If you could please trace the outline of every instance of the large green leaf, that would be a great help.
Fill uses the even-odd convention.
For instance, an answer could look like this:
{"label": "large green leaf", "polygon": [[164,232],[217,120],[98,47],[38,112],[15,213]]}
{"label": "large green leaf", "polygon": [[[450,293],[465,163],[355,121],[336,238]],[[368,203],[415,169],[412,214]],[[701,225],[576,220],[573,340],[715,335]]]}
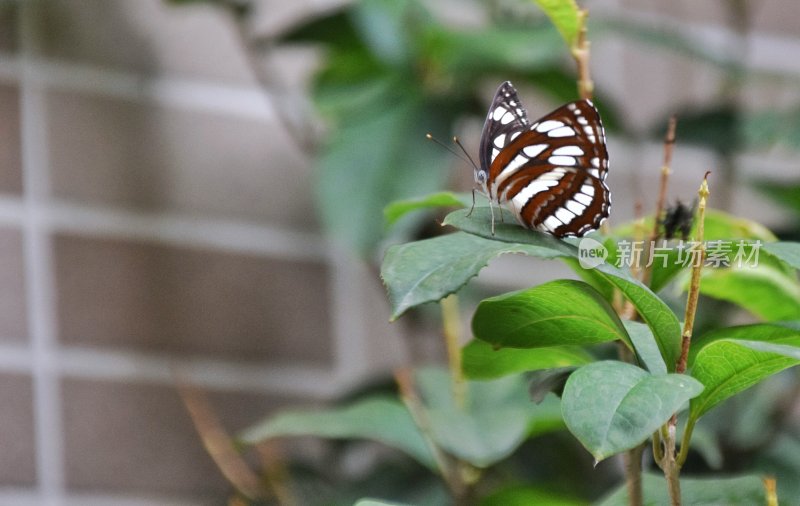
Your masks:
{"label": "large green leaf", "polygon": [[541,487],[517,485],[513,485],[495,492],[479,501],[479,506],[581,506],[586,504],[585,501],[552,492]]}
{"label": "large green leaf", "polygon": [[[673,371],[680,351],[680,338],[681,330],[679,322],[668,306],[649,289],[627,272],[607,263],[602,263],[591,271],[606,280],[620,290],[633,305],[652,330],[661,353],[669,369]],[[580,253],[575,245],[579,240],[563,241],[542,233],[528,230],[517,225],[506,215],[506,223],[496,223],[494,236],[491,229],[491,214],[487,208],[476,208],[469,217],[467,210],[458,210],[451,213],[444,219],[444,224],[453,226],[467,232],[502,243],[533,244],[546,248],[548,255],[541,258],[551,258],[560,257],[574,263]]]}
{"label": "large green leaf", "polygon": [[[680,481],[682,498],[684,504],[695,506],[748,506],[766,504],[766,497],[763,482],[761,476],[745,476],[730,478],[690,478],[682,476]],[[642,475],[642,485],[645,505],[663,505],[670,504],[667,485],[663,475],[657,475],[646,473]],[[623,484],[614,492],[602,501],[598,502],[596,506],[629,506],[627,486]]]}
{"label": "large green leaf", "polygon": [[562,395],[562,411],[567,427],[593,456],[598,461],[641,444],[685,403],[703,390],[702,384],[689,376],[674,374],[653,375],[635,366],[617,361],[601,361],[581,367],[569,377]]}
{"label": "large green leaf", "polygon": [[395,399],[380,397],[374,397],[359,401],[354,404],[339,408],[301,411],[295,410],[284,411],[272,416],[243,432],[239,437],[246,443],[253,444],[276,437],[299,436],[315,436],[328,438],[347,439],[363,438],[377,441],[405,452],[433,470],[437,468],[434,459],[424,439],[404,405]]}
{"label": "large green leaf", "polygon": [[513,253],[521,253],[542,258],[551,258],[564,254],[558,250],[551,248],[552,241],[548,240],[543,241],[541,246],[530,244],[514,244],[495,241],[464,233],[455,233],[434,238],[391,247],[387,252],[382,265],[381,276],[387,286],[392,307],[392,319],[396,319],[411,307],[428,302],[436,301],[458,290],[487,265],[488,261],[502,254]]}
{"label": "large green leaf", "polygon": [[790,266],[795,269],[800,269],[800,243],[796,242],[773,242],[764,244],[763,247],[768,253],[778,258]]}
{"label": "large green leaf", "polygon": [[718,299],[734,303],[767,321],[800,319],[800,287],[793,272],[790,277],[780,268],[761,260],[757,265],[744,265],[739,268],[732,266],[728,268],[715,268],[705,269],[700,288],[702,294]]}
{"label": "large green leaf", "polygon": [[773,324],[757,324],[720,329],[701,336],[692,343],[690,357],[691,375],[705,385],[703,393],[691,401],[690,416],[693,420],[697,420],[717,404],[754,385],[775,373],[800,363],[800,329],[796,326]]}
{"label": "large green leaf", "polygon": [[547,15],[561,34],[568,46],[571,47],[576,43],[581,25],[581,14],[575,0],[533,0]]}
{"label": "large green leaf", "polygon": [[462,351],[462,367],[466,376],[473,379],[490,379],[523,372],[583,365],[593,361],[593,357],[581,347],[575,346],[556,346],[552,347],[527,349],[495,348],[486,342],[476,339],[465,346]]}
{"label": "large green leaf", "polygon": [[478,467],[486,467],[508,456],[534,431],[538,433],[562,427],[557,398],[550,396],[543,404],[535,405],[529,401],[526,380],[521,376],[509,376],[497,380],[468,382],[467,397],[464,407],[459,406],[452,395],[451,377],[447,371],[440,369],[423,369],[416,374],[417,387],[425,407],[431,435],[438,445],[450,453]]}
{"label": "large green leaf", "polygon": [[530,348],[553,346],[588,345],[617,340],[623,341],[628,347],[632,348],[629,338],[620,319],[605,299],[594,289],[584,282],[571,280],[557,280],[528,289],[509,293],[483,300],[479,305],[472,319],[473,336],[497,347]]}

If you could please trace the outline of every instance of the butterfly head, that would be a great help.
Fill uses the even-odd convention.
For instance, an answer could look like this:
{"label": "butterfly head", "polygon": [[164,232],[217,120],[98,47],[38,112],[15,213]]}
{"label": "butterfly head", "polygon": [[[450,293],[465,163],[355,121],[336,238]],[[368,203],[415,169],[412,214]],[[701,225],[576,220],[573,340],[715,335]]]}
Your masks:
{"label": "butterfly head", "polygon": [[475,167],[474,172],[474,179],[476,185],[480,186],[484,193],[487,193],[488,171],[483,168]]}

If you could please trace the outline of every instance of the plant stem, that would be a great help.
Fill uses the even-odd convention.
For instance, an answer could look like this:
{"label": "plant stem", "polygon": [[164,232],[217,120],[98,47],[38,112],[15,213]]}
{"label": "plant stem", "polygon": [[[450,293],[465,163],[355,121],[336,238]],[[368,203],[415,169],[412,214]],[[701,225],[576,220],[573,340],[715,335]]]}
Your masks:
{"label": "plant stem", "polygon": [[[647,247],[652,248],[655,242],[659,237],[659,225],[665,204],[669,178],[671,171],[672,155],[675,142],[676,123],[677,123],[676,117],[672,115],[669,121],[664,140],[664,160],[661,169],[658,197],[654,214],[652,229]],[[649,286],[652,274],[652,262],[648,261],[642,276],[643,283]],[[648,248],[648,258],[650,253]]]}
{"label": "plant stem", "polygon": [[448,362],[451,378],[451,384],[453,397],[457,406],[464,409],[466,396],[466,385],[463,374],[460,341],[460,317],[458,300],[457,295],[453,294],[441,300],[441,304],[443,323],[443,329],[448,358]]}
{"label": "plant stem", "polygon": [[642,474],[641,463],[643,453],[646,445],[642,444],[624,453],[623,457],[626,480],[626,486],[628,493],[628,504],[632,506],[643,506]]}
{"label": "plant stem", "polygon": [[677,465],[679,469],[682,467],[686,460],[690,446],[690,442],[692,434],[696,421],[690,417],[687,421],[686,428],[685,426],[677,461]]}
{"label": "plant stem", "polygon": [[691,279],[685,312],[684,325],[682,335],[681,352],[680,357],[676,366],[676,372],[680,374],[686,371],[690,344],[691,340],[699,295],[700,281],[702,269],[706,256],[706,248],[704,242],[704,220],[707,201],[710,194],[708,187],[707,179],[710,172],[706,172],[700,188],[698,192],[699,200],[697,219],[698,224],[696,241],[699,245],[700,251],[700,257],[692,267]]}
{"label": "plant stem", "polygon": [[[699,246],[700,256],[696,258],[693,266],[685,314],[684,328],[682,333],[681,352],[676,367],[676,373],[681,374],[686,371],[691,340],[699,295],[700,277],[705,259],[706,251],[704,243],[704,223],[705,213],[709,192],[707,179],[710,172],[706,172],[698,192],[699,198],[698,212],[697,216],[698,224],[696,241]],[[671,504],[675,506],[680,506],[681,502],[679,477],[681,468],[687,456],[694,424],[691,418],[687,423],[681,443],[680,453],[676,460],[675,445],[677,417],[674,413],[666,425],[666,434],[662,433],[666,449],[659,464],[663,471],[667,481]]]}
{"label": "plant stem", "polygon": [[579,12],[579,21],[580,27],[577,40],[573,44],[571,51],[572,55],[576,62],[578,69],[578,92],[581,99],[591,100],[593,96],[594,85],[590,75],[589,61],[590,59],[590,44],[586,37],[587,30],[586,25],[586,21],[588,17],[588,9],[581,9]]}
{"label": "plant stem", "polygon": [[662,467],[667,482],[670,499],[671,506],[681,506],[681,493],[679,477],[680,470],[675,459],[675,428],[671,419],[668,429],[668,434],[666,440],[666,446],[662,463]]}
{"label": "plant stem", "polygon": [[443,479],[458,504],[459,499],[466,495],[466,487],[461,478],[460,474],[448,456],[436,443],[432,435],[425,407],[417,395],[413,383],[412,371],[408,369],[400,369],[395,371],[395,380],[398,386],[400,396],[432,454]]}

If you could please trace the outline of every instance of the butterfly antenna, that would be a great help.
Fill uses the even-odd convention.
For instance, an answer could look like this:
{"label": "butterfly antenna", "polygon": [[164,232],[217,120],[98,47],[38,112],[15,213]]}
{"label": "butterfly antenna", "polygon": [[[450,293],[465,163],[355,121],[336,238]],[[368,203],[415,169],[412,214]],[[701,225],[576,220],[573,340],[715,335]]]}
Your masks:
{"label": "butterfly antenna", "polygon": [[453,136],[453,142],[458,146],[467,158],[472,165],[476,171],[480,169],[479,168],[468,152],[464,147],[457,136]]}
{"label": "butterfly antenna", "polygon": [[426,138],[432,141],[445,149],[455,156],[464,161],[474,164],[471,159],[465,158],[458,152],[453,149],[449,146],[435,138],[430,133],[426,133]]}

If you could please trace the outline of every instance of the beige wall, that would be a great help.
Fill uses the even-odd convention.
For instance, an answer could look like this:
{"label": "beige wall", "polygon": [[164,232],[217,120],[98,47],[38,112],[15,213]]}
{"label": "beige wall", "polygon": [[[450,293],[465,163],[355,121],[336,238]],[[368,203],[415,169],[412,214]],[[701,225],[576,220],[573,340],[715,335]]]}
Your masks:
{"label": "beige wall", "polygon": [[[188,504],[219,503],[227,488],[200,446],[173,386],[172,368],[207,390],[231,430],[244,428],[274,407],[330,399],[365,375],[407,360],[399,328],[388,326],[384,293],[369,268],[328,244],[320,234],[309,189],[309,159],[292,148],[259,89],[229,25],[219,13],[207,7],[169,8],[157,0],[30,0],[0,4],[0,358],[0,504]],[[644,126],[683,101],[702,102],[717,92],[720,76],[687,59],[610,39],[595,45],[595,79],[618,102],[636,125]],[[587,1],[595,16],[624,16],[674,25],[726,49],[720,2],[675,2],[663,13],[660,0]],[[775,58],[773,52],[800,49],[798,3],[793,0],[760,2],[746,60],[753,66],[772,66],[800,74],[800,59]],[[660,145],[611,139],[615,221],[630,217],[634,199],[645,194],[643,171],[655,172],[660,163]],[[701,174],[717,162],[710,153],[678,146],[673,195],[693,195]],[[778,178],[800,175],[791,153],[779,151],[744,156],[740,177],[758,176],[768,167]],[[259,27],[268,31],[330,1],[260,2]],[[785,216],[743,185],[733,185],[733,209],[777,226]],[[300,83],[311,67],[307,54],[284,50],[276,55],[290,82]],[[750,104],[792,104],[797,94],[787,87],[745,93]],[[486,284],[511,286],[519,259],[503,259],[481,277]]]}

